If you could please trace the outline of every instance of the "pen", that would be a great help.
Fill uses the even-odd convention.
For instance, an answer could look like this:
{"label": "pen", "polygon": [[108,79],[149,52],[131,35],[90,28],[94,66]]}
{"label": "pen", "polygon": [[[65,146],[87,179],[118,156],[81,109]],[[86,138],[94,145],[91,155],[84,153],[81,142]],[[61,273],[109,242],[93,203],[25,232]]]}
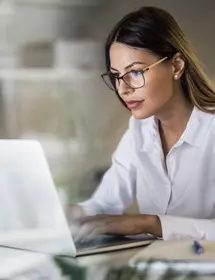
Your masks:
{"label": "pen", "polygon": [[196,254],[200,254],[204,252],[204,249],[202,245],[197,241],[193,241],[192,248],[193,252]]}

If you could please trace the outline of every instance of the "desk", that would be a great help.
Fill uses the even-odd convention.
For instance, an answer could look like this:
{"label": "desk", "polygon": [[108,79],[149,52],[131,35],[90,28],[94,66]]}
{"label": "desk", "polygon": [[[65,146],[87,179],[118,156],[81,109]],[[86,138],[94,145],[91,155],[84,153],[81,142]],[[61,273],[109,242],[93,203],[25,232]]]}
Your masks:
{"label": "desk", "polygon": [[[162,279],[155,277],[147,277],[142,274],[135,278],[133,278],[137,273],[135,269],[128,268],[128,263],[129,259],[139,252],[142,248],[131,249],[105,254],[101,254],[92,256],[80,257],[75,259],[71,258],[64,258],[58,257],[55,259],[49,256],[35,253],[26,252],[22,252],[10,249],[6,249],[0,248],[0,279],[17,280],[85,280],[121,280]],[[197,279],[205,280],[208,279],[214,279],[214,277],[198,277]],[[180,279],[178,277],[170,279]],[[4,271],[6,275],[2,275]]]}
{"label": "desk", "polygon": [[[150,266],[150,271],[147,271],[147,269],[142,269],[132,268],[128,266],[129,260],[137,254],[142,250],[144,250],[143,246],[142,248],[138,248],[109,253],[105,254],[101,254],[92,256],[80,257],[71,260],[66,258],[57,260],[63,271],[69,274],[70,269],[74,271],[74,275],[80,280],[90,279],[103,280],[134,280],[161,279],[195,279],[208,280],[215,279],[215,263],[210,263],[210,267],[213,267],[213,276],[207,276],[208,274],[207,268],[200,266],[200,267],[204,268],[205,275],[203,276],[183,278],[183,275],[188,272],[178,269],[181,265],[184,267],[188,267],[187,263],[183,262],[175,263],[171,261],[153,261],[147,260],[141,264],[146,265],[148,269]],[[177,270],[180,271],[178,275],[170,277],[169,273],[175,274],[173,273],[178,273]],[[176,271],[171,271],[175,267]],[[192,265],[196,265],[192,261]]]}
{"label": "desk", "polygon": [[[114,270],[123,268],[128,267],[128,263],[131,257],[138,253],[143,248],[134,248],[136,249],[131,249],[102,254],[100,254],[89,256],[84,256],[74,259],[62,258],[64,259],[58,258],[56,261],[61,267],[64,272],[69,274],[70,268],[73,273],[74,279],[83,280],[93,280],[91,279],[99,280],[103,280],[107,279],[109,272]],[[121,280],[114,277],[113,280]],[[126,278],[129,280],[131,279]]]}

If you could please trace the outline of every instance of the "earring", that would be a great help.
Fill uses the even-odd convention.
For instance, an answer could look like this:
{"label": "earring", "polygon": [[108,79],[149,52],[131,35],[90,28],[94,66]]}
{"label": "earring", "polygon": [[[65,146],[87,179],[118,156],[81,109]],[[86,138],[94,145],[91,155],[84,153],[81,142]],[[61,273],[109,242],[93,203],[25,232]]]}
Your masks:
{"label": "earring", "polygon": [[176,80],[178,79],[178,75],[176,73],[174,76],[175,81]]}

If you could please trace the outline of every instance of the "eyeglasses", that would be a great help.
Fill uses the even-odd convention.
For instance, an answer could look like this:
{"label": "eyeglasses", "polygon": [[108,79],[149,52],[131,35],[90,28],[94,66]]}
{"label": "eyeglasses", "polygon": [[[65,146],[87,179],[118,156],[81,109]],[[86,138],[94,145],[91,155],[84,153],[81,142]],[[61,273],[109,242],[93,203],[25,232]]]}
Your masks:
{"label": "eyeglasses", "polygon": [[135,70],[131,70],[120,77],[118,74],[110,72],[110,71],[101,75],[102,78],[105,83],[108,87],[110,89],[114,91],[118,91],[120,80],[123,80],[125,84],[127,84],[130,88],[135,89],[141,88],[145,86],[145,82],[144,73],[151,69],[162,62],[168,58],[169,57],[165,57],[147,67],[143,69]]}

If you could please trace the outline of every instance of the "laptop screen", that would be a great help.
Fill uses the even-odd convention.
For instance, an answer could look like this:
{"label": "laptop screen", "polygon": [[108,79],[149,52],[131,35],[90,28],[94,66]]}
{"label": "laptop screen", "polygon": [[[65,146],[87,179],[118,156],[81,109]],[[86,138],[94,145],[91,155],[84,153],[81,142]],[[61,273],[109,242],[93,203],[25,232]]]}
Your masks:
{"label": "laptop screen", "polygon": [[[0,245],[9,245],[18,246],[26,244],[28,249],[35,249],[34,243],[39,240],[43,240],[54,239],[63,240],[65,247],[70,247],[71,255],[75,255],[75,248],[71,236],[70,231],[65,218],[56,189],[53,182],[45,156],[41,147],[37,141],[27,140],[0,140],[0,230]],[[43,244],[42,248],[35,247],[40,251],[45,249]],[[6,233],[10,238],[4,238]],[[46,251],[52,251],[50,248]],[[17,238],[18,235],[21,239]],[[29,241],[31,239],[35,241]]]}

